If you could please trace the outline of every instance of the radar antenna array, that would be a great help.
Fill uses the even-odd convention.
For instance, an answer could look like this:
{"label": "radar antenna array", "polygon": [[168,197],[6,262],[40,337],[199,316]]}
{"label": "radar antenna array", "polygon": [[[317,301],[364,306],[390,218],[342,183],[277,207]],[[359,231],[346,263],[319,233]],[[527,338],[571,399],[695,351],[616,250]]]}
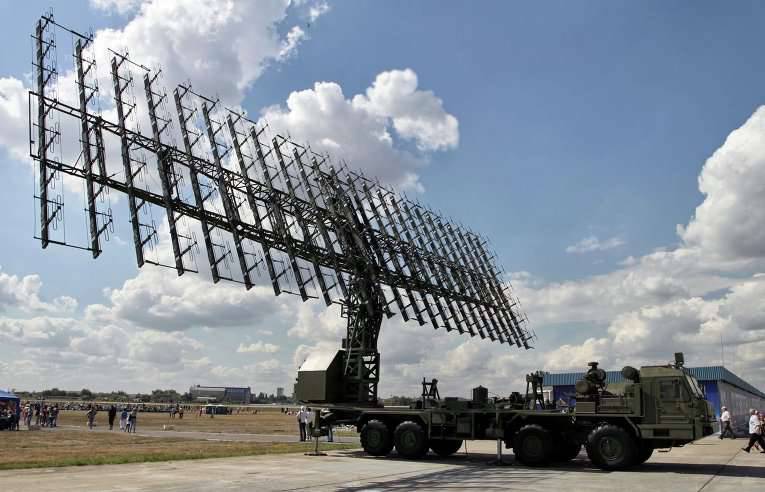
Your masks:
{"label": "radar antenna array", "polygon": [[[80,247],[98,257],[114,223],[110,206],[98,202],[112,190],[126,196],[137,265],[152,263],[175,269],[178,275],[195,270],[199,245],[192,225],[201,229],[203,247],[214,283],[223,280],[241,282],[247,290],[261,282],[270,285],[276,296],[286,292],[306,299],[321,298],[326,305],[341,304],[348,332],[344,341],[342,401],[373,405],[377,400],[380,358],[376,345],[382,319],[399,313],[404,320],[529,349],[533,334],[526,328],[526,319],[487,246],[487,240],[384,185],[280,134],[273,134],[265,122],[250,120],[243,111],[224,107],[221,101],[196,93],[190,83],[180,84],[169,95],[161,85],[161,70],[148,68],[130,59],[127,52],[108,51],[115,123],[102,115],[93,37],[58,25],[50,13],[40,18],[33,36],[35,47],[36,90],[30,92],[30,156],[36,161],[41,244],[44,249],[51,243]],[[82,246],[55,235],[58,222],[63,220],[62,175],[85,182],[87,241]],[[61,78],[55,57],[56,30],[71,34],[73,41],[77,101],[57,97]],[[79,126],[79,155],[69,159],[54,150],[70,126],[59,122],[62,118]],[[165,262],[149,259],[157,244],[160,229],[168,234],[173,259]],[[109,156],[108,138],[118,143],[119,159]],[[154,221],[154,212],[165,215],[165,228]],[[146,100],[138,100],[133,91],[137,82]],[[139,122],[147,119],[151,132],[144,133]]]}

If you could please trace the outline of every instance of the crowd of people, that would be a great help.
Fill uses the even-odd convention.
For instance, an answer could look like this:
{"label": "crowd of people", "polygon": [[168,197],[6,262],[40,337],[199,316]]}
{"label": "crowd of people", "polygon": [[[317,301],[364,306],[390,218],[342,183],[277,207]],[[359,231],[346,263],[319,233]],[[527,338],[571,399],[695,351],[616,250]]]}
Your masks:
{"label": "crowd of people", "polygon": [[[748,432],[748,437],[749,441],[747,446],[741,449],[747,453],[751,452],[752,448],[759,450],[761,453],[765,453],[765,414],[755,409],[749,409]],[[726,438],[737,439],[732,428],[732,417],[728,408],[722,405],[720,419],[720,440]]]}

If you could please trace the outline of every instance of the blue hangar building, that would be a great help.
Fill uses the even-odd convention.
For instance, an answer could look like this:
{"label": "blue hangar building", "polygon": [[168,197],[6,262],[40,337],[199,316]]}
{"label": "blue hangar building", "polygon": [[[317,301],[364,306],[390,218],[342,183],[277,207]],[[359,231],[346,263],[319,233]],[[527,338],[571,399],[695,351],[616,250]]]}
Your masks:
{"label": "blue hangar building", "polygon": [[[749,409],[754,408],[765,412],[765,394],[727,369],[723,366],[709,366],[705,367],[686,368],[699,382],[707,399],[715,410],[718,421],[722,406],[726,406],[732,415],[732,426],[736,433],[746,433],[749,417]],[[543,388],[545,393],[552,401],[557,402],[562,399],[570,406],[575,406],[576,399],[575,382],[584,377],[584,371],[565,373],[544,373]],[[619,383],[625,381],[620,371],[607,371],[607,383]]]}

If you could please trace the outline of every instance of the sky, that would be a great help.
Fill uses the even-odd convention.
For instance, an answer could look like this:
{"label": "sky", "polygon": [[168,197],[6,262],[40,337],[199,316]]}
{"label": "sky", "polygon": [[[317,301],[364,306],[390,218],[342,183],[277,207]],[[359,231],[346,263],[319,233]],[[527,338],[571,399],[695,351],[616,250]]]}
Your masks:
{"label": "sky", "polygon": [[[98,52],[129,46],[131,57],[163,68],[168,87],[191,79],[195,89],[262,117],[299,140],[315,144],[489,237],[537,336],[531,352],[401,322],[397,317],[384,321],[380,342],[383,363],[381,394],[416,394],[420,377],[438,377],[444,394],[466,395],[478,383],[501,395],[521,388],[524,374],[531,371],[583,369],[591,359],[611,368],[669,361],[680,350],[690,366],[724,364],[759,388],[765,388],[765,125],[765,64],[760,61],[758,36],[765,12],[762,2],[455,2],[287,1],[229,2],[93,0],[51,3],[57,21],[78,31],[94,30]],[[136,268],[126,215],[115,216],[115,234],[97,261],[84,251],[52,246],[43,251],[34,237],[34,173],[28,153],[27,92],[31,86],[32,27],[51,2],[0,2],[3,21],[0,75],[0,206],[5,230],[0,247],[0,387],[149,391],[159,386],[183,390],[193,384],[247,385],[257,392],[292,386],[296,368],[308,352],[338,347],[344,328],[336,310],[257,287],[249,292],[234,284],[212,284],[205,272],[177,278],[172,270],[152,267]],[[59,36],[62,96],[72,95],[70,36]],[[84,225],[77,211],[83,194],[67,189],[67,224],[72,238]],[[107,63],[100,63],[98,75],[108,82]],[[64,144],[75,148],[79,137],[74,131]]]}

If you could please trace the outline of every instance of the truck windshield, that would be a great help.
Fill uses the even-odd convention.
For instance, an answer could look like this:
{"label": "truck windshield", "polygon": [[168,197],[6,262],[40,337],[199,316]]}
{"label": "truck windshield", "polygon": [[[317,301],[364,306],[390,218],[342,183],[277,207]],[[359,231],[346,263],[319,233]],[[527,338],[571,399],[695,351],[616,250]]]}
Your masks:
{"label": "truck windshield", "polygon": [[699,398],[704,398],[703,393],[696,379],[690,375],[686,374],[685,376],[692,393]]}

